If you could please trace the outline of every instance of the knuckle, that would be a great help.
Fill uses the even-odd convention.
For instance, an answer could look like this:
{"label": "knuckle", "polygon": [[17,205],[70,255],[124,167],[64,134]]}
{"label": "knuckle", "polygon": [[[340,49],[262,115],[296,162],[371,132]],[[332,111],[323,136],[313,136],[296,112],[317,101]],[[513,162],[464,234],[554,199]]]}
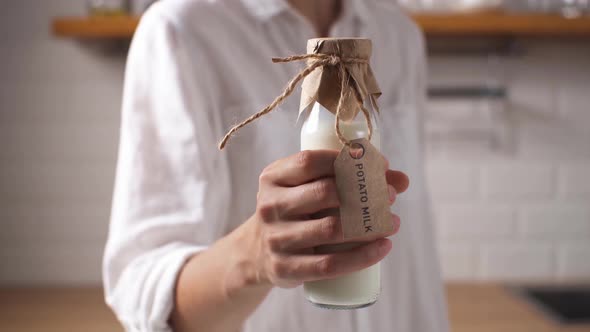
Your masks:
{"label": "knuckle", "polygon": [[270,177],[270,172],[268,167],[264,169],[259,176],[259,185],[262,186],[263,184],[271,182]]}
{"label": "knuckle", "polygon": [[328,276],[335,272],[335,267],[334,260],[330,257],[332,256],[326,256],[317,261],[316,266],[316,270],[319,276]]}
{"label": "knuckle", "polygon": [[332,192],[333,188],[330,181],[325,180],[321,180],[315,182],[312,187],[312,195],[313,193],[315,199],[321,201],[323,201],[329,199]]}
{"label": "knuckle", "polygon": [[324,218],[321,223],[321,229],[320,231],[326,240],[334,240],[339,238],[341,234],[341,227],[339,218],[334,216]]}
{"label": "knuckle", "polygon": [[264,240],[267,246],[272,252],[281,251],[283,246],[283,242],[284,242],[281,236],[275,232],[273,233],[267,233]]}
{"label": "knuckle", "polygon": [[282,258],[275,254],[271,260],[271,272],[276,278],[281,279],[287,279],[289,274],[288,267],[285,263]]}
{"label": "knuckle", "polygon": [[300,168],[304,169],[308,169],[312,166],[313,162],[313,155],[311,151],[307,150],[303,151],[302,151],[297,154],[297,166]]}
{"label": "knuckle", "polygon": [[277,218],[278,212],[277,204],[273,201],[268,199],[262,198],[258,200],[257,209],[258,214],[263,221],[269,222],[274,220]]}

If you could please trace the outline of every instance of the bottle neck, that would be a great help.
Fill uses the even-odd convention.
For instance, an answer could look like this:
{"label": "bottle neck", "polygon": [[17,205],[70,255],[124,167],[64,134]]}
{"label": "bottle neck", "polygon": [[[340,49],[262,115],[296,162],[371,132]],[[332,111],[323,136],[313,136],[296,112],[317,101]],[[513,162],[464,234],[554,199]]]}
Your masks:
{"label": "bottle neck", "polygon": [[[335,125],[336,116],[331,112],[318,103],[314,103],[308,112],[301,129],[301,150],[315,150],[322,149],[339,150],[344,146],[336,134]],[[363,113],[359,112],[355,119],[349,122],[340,121],[340,131],[347,140],[351,140],[369,137],[369,130],[366,119]],[[371,106],[367,104],[366,108],[370,111],[373,128],[371,143],[378,149],[380,149],[381,138],[380,140],[379,119],[378,114],[372,110]]]}

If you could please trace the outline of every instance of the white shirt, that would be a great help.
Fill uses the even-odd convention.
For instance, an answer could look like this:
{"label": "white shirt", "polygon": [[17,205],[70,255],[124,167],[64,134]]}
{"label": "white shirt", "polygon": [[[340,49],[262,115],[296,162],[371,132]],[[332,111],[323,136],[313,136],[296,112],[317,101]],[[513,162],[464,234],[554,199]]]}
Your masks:
{"label": "white shirt", "polygon": [[[223,153],[217,150],[217,142],[232,125],[257,111],[274,99],[303,64],[272,64],[271,57],[304,54],[307,39],[315,37],[312,26],[282,0],[163,0],[153,6],[144,16],[133,40],[127,64],[122,116],[120,148],[110,231],[104,259],[104,279],[107,301],[128,331],[171,331],[167,323],[173,304],[173,293],[177,274],[188,257],[206,248],[242,223],[254,213],[259,173],[271,162],[299,151],[299,132],[296,123],[300,93],[294,94],[283,106],[240,131]],[[301,288],[293,290],[274,289],[244,325],[243,332],[326,332],[443,332],[448,330],[444,300],[422,167],[419,112],[424,100],[425,61],[423,40],[420,31],[391,0],[375,1],[344,1],[343,14],[331,31],[331,36],[372,38],[374,46],[372,66],[383,93],[379,101],[382,114],[383,153],[390,159],[392,167],[407,172],[412,182],[410,190],[399,197],[394,209],[402,218],[402,229],[393,239],[393,249],[382,265],[382,293],[378,302],[370,308],[353,311],[332,311],[316,308],[304,300]]]}

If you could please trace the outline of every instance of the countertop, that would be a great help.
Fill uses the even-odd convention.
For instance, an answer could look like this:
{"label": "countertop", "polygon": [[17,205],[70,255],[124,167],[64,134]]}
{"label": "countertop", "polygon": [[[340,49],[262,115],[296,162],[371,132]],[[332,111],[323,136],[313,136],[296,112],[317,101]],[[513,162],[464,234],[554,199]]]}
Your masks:
{"label": "countertop", "polygon": [[[97,288],[0,288],[0,331],[22,332],[61,332],[65,331],[104,332],[117,332],[122,330],[109,310],[104,304],[102,290]],[[561,327],[544,316],[536,309],[510,292],[504,286],[489,284],[462,284],[447,284],[450,316],[453,332],[590,332],[590,325]]]}
{"label": "countertop", "polygon": [[505,286],[489,284],[451,284],[446,286],[449,305],[449,313],[453,332],[564,332],[590,332],[590,325],[583,325],[561,326],[547,317],[539,310],[525,300],[508,290]]}

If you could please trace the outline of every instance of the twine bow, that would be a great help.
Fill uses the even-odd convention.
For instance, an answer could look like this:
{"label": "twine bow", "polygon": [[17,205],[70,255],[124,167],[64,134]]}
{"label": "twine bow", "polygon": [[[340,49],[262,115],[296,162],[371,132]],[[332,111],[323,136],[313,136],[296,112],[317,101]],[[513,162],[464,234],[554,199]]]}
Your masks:
{"label": "twine bow", "polygon": [[273,102],[257,113],[246,119],[229,130],[219,144],[219,149],[223,150],[232,136],[239,130],[249,124],[263,116],[271,112],[291,95],[297,86],[299,82],[312,73],[315,69],[325,66],[331,66],[338,67],[341,81],[341,91],[336,113],[335,128],[339,140],[345,145],[350,146],[350,141],[345,138],[340,129],[340,114],[342,110],[344,101],[348,93],[353,93],[359,107],[365,116],[368,128],[368,139],[371,140],[373,132],[372,124],[369,111],[365,108],[362,96],[355,85],[348,85],[348,76],[345,65],[348,64],[368,64],[368,60],[359,58],[344,58],[337,55],[319,54],[307,54],[303,55],[298,55],[282,58],[272,58],[273,63],[287,63],[296,61],[311,60],[306,68],[300,71],[288,84],[284,90]]}

